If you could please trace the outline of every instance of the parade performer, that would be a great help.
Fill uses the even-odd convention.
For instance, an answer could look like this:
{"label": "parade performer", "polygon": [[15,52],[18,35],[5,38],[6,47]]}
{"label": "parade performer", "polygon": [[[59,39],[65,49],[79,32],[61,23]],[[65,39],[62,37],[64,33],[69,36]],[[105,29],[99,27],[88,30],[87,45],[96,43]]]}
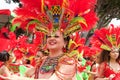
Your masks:
{"label": "parade performer", "polygon": [[[68,46],[68,41],[69,43],[68,36],[69,36],[73,33],[79,31],[83,31],[91,29],[95,25],[97,18],[94,11],[94,6],[96,2],[95,0],[86,1],[80,0],[82,1],[74,0],[75,1],[63,0],[58,1],[50,0],[38,0],[34,1],[34,3],[30,0],[26,2],[25,0],[21,0],[22,7],[18,9],[15,10],[15,11],[18,16],[13,20],[13,24],[20,23],[20,27],[21,27],[25,30],[29,31],[29,28],[32,26],[37,30],[42,32],[47,35],[46,37],[46,41],[43,42],[47,44],[47,47],[46,47],[49,52],[49,53],[48,57],[45,58],[41,66],[40,67],[38,77],[39,79],[44,78],[48,79],[49,78],[55,73],[55,75],[59,76],[59,78],[71,78],[75,76],[75,67],[76,65],[74,59],[70,58],[64,57],[66,60],[66,62],[63,61],[62,57],[65,56],[65,53],[69,53],[70,51],[71,50],[64,52],[63,48],[64,49],[66,49],[66,46]],[[62,69],[65,68],[68,74],[69,75],[64,75],[65,72],[63,70],[62,74],[63,73],[62,75],[60,71],[59,73],[59,69],[61,70],[61,66],[63,66],[64,65],[64,66]],[[69,66],[72,69],[67,70],[66,68]],[[59,60],[64,63],[62,64],[58,64],[59,62]],[[71,63],[68,61],[70,60],[74,61]],[[71,70],[74,70],[72,71],[68,71]],[[76,6],[73,5],[76,4]],[[84,7],[81,6],[83,5]],[[72,65],[67,65],[70,64]],[[92,22],[91,20],[92,18]],[[57,67],[58,66],[60,67]],[[65,66],[66,65],[66,67]]]}
{"label": "parade performer", "polygon": [[58,0],[60,1],[54,0],[35,0],[34,2],[31,0],[21,0],[22,7],[15,10],[15,12],[17,16],[13,21],[13,25],[19,23],[19,27],[20,27],[28,32],[32,26],[33,30],[37,30],[44,33],[46,36],[45,40],[44,40],[43,44],[47,44],[46,45],[45,49],[48,50],[49,54],[46,58],[45,56],[44,59],[39,68],[38,71],[35,71],[38,73],[36,78],[39,79],[37,80],[44,78],[42,79],[59,80],[67,80],[65,79],[77,80],[76,76],[77,68],[77,60],[74,58],[77,58],[69,55],[76,52],[73,51],[76,50],[79,45],[75,46],[73,49],[67,47],[71,47],[67,44],[69,44],[69,40],[75,31],[76,32],[81,31],[85,31],[89,30],[94,27],[96,22],[98,19],[94,11],[96,0],[72,0]]}
{"label": "parade performer", "polygon": [[119,52],[120,45],[119,47],[120,40],[119,42],[120,36],[119,38],[120,32],[120,28],[118,27],[115,28],[114,26],[110,26],[109,28],[103,28],[99,30],[96,30],[92,39],[93,40],[92,44],[93,42],[93,46],[99,47],[102,51],[100,54],[99,63],[100,65],[98,69],[98,74],[96,79],[94,80],[119,80],[120,78],[120,50]]}
{"label": "parade performer", "polygon": [[[11,74],[10,69],[10,65],[9,65],[11,62],[10,54],[6,51],[2,51],[1,53],[0,51],[0,75],[6,76],[10,76]],[[3,80],[1,77],[0,80]]]}

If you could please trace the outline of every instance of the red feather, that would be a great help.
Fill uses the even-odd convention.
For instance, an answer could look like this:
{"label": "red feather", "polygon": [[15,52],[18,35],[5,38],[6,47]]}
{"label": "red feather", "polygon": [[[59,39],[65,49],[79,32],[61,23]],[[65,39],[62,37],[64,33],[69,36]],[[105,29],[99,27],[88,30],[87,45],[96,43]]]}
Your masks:
{"label": "red feather", "polygon": [[[89,26],[86,26],[82,24],[81,23],[82,27],[82,30],[88,30],[94,27],[98,18],[97,18],[95,13],[94,10],[96,2],[96,0],[58,0],[60,1],[56,0],[35,0],[34,2],[31,0],[21,0],[22,6],[23,4],[22,8],[18,8],[15,10],[14,11],[22,20],[21,19],[22,23],[21,22],[22,28],[23,26],[22,24],[24,23],[23,21],[27,22],[26,20],[30,19],[34,19],[40,21],[43,25],[47,26],[50,31],[52,28],[52,23],[50,19],[48,19],[48,15],[47,13],[43,13],[45,12],[44,9],[46,5],[46,8],[51,9],[52,6],[55,5],[60,5],[63,9],[63,7],[68,8],[66,9],[72,12],[74,16],[72,17],[80,16],[86,19],[87,25]],[[68,19],[68,23],[67,24],[65,23],[60,24],[63,30],[64,29],[66,28],[68,24],[71,19]],[[42,21],[42,19],[47,19],[44,21]],[[41,19],[40,16],[43,16]],[[47,18],[42,18],[45,17]],[[47,21],[46,23],[44,22]],[[26,27],[25,24],[24,26]],[[45,15],[42,15],[43,14]]]}
{"label": "red feather", "polygon": [[70,2],[69,9],[73,11],[74,13],[75,11],[75,15],[78,14],[84,14],[85,11],[89,9],[92,10],[90,9],[94,9],[96,2],[96,0],[69,0]]}
{"label": "red feather", "polygon": [[[94,27],[95,27],[96,21],[98,21],[98,18],[95,12],[93,11],[91,11],[87,14],[81,16],[84,17],[86,21],[87,25],[87,26],[81,24],[84,31],[85,30],[89,30]],[[91,16],[92,16],[92,17],[91,18]]]}
{"label": "red feather", "polygon": [[10,49],[9,48],[11,43],[10,40],[2,38],[0,38],[0,46],[1,44],[0,48],[0,52],[4,50],[9,51]]}
{"label": "red feather", "polygon": [[11,15],[11,13],[9,9],[2,9],[1,11],[0,9],[0,14],[7,15]]}
{"label": "red feather", "polygon": [[[101,28],[100,30],[96,30],[93,36],[92,37],[90,43],[91,41],[92,46],[99,48],[100,48],[102,44],[109,46],[111,48],[114,46],[118,47],[118,46],[120,42],[120,27],[116,27],[112,26],[113,27],[109,26],[108,28]],[[113,40],[112,36],[115,35],[115,37],[114,41],[110,41]],[[110,39],[108,39],[109,36]]]}

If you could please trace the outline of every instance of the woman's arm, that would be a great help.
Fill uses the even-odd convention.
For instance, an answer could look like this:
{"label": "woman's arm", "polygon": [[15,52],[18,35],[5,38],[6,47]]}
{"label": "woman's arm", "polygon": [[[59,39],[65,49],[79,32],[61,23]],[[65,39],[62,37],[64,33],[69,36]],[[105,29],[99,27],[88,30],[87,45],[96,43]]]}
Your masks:
{"label": "woman's arm", "polygon": [[102,78],[104,77],[104,73],[106,64],[105,63],[101,63],[98,68],[97,77]]}
{"label": "woman's arm", "polygon": [[48,79],[36,79],[32,78],[22,77],[16,75],[12,75],[8,77],[6,77],[2,75],[0,75],[0,79],[1,78],[5,80],[16,80],[14,79],[21,80],[50,80]]}
{"label": "woman's arm", "polygon": [[96,75],[96,72],[94,72],[85,70],[83,71],[89,74]]}
{"label": "woman's arm", "polygon": [[4,65],[3,67],[2,65],[2,70],[3,72],[2,73],[6,76],[10,76],[11,74],[11,73],[8,68]]}
{"label": "woman's arm", "polygon": [[108,78],[97,78],[94,80],[111,80]]}
{"label": "woman's arm", "polygon": [[109,80],[109,78],[105,78],[104,74],[106,63],[101,63],[98,68],[98,71],[96,76],[98,77],[94,80]]}

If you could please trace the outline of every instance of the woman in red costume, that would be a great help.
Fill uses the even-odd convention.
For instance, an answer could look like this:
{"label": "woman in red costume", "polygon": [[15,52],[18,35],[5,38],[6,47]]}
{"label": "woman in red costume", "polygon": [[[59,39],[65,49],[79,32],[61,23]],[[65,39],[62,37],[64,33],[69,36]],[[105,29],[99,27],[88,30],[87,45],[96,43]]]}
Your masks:
{"label": "woman in red costume", "polygon": [[94,80],[97,76],[98,69],[100,60],[99,61],[100,57],[100,53],[98,53],[94,55],[94,60],[95,58],[94,62],[91,67],[91,72],[93,72],[89,74],[89,80]]}
{"label": "woman in red costume", "polygon": [[16,15],[19,16],[13,20],[13,25],[17,23],[19,23],[21,28],[28,31],[29,33],[29,28],[32,27],[35,29],[33,30],[37,30],[44,33],[46,36],[47,34],[45,43],[43,42],[47,46],[46,49],[48,50],[49,54],[46,58],[45,56],[43,61],[39,67],[38,71],[35,71],[38,73],[36,77],[37,79],[41,79],[43,78],[49,80],[47,79],[56,80],[67,80],[65,79],[76,80],[75,75],[77,71],[76,62],[75,58],[68,56],[75,48],[71,50],[67,50],[69,39],[68,39],[70,35],[71,35],[75,32],[89,30],[94,26],[97,20],[98,20],[94,11],[95,3],[96,5],[96,0],[58,0],[34,0],[36,1],[28,0],[21,0],[22,7],[15,10]]}
{"label": "woman in red costume", "polygon": [[120,28],[118,27],[114,28],[114,26],[110,26],[109,28],[103,28],[99,30],[96,30],[92,39],[94,40],[93,44],[95,44],[93,45],[101,49],[103,51],[100,54],[100,60],[97,77],[95,80],[120,80],[120,52],[119,48],[120,49],[119,45],[120,43],[119,38],[120,40],[119,34],[120,36]]}
{"label": "woman in red costume", "polygon": [[[39,79],[44,78],[45,80],[45,78],[47,79],[51,77],[55,72],[55,74],[58,78],[58,74],[59,76],[60,74],[59,70],[61,70],[61,65],[62,67],[62,69],[66,68],[65,69],[67,72],[67,69],[70,71],[67,76],[66,74],[65,76],[64,73],[64,71],[61,71],[62,74],[63,72],[62,77],[63,79],[67,77],[68,76],[70,77],[69,78],[72,78],[75,74],[75,70],[77,69],[73,69],[75,68],[75,61],[66,57],[65,59],[65,55],[63,50],[64,46],[66,46],[67,43],[66,42],[64,38],[63,37],[62,33],[59,31],[55,31],[57,32],[47,35],[47,48],[49,51],[49,55],[45,58],[40,66],[39,71],[38,77]],[[72,62],[67,63],[68,60],[72,60]],[[63,61],[62,59],[64,55],[64,59],[67,61]],[[62,64],[57,64],[60,62]],[[70,66],[72,66],[74,65],[74,66],[73,68]],[[72,75],[72,77],[69,76],[70,73],[70,75]],[[63,67],[62,65],[64,65],[64,67]],[[69,67],[69,70],[68,68],[66,67]],[[71,64],[72,65],[68,65],[70,64]],[[71,70],[70,68],[71,67]]]}
{"label": "woman in red costume", "polygon": [[[11,59],[9,53],[7,51],[3,51],[1,52],[0,53],[0,75],[6,76],[10,76],[11,74],[11,73],[9,69],[9,63],[11,63]],[[1,77],[0,80],[3,80]]]}
{"label": "woman in red costume", "polygon": [[100,60],[100,64],[98,72],[99,71],[98,77],[97,75],[98,78],[95,79],[97,80],[101,79],[102,80],[119,80],[120,78],[120,62],[119,64],[120,58],[120,53],[119,49],[115,48],[117,49],[112,49],[111,51],[103,50],[101,54]]}

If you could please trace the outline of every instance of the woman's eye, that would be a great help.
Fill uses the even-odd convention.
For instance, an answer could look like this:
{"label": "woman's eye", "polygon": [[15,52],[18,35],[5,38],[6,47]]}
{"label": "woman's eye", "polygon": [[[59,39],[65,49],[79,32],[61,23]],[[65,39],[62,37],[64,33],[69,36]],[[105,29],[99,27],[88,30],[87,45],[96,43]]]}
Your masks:
{"label": "woman's eye", "polygon": [[52,38],[50,37],[58,38],[60,36],[47,36],[47,38]]}
{"label": "woman's eye", "polygon": [[112,53],[120,53],[117,51],[112,51]]}
{"label": "woman's eye", "polygon": [[58,38],[60,36],[55,36],[53,37]]}
{"label": "woman's eye", "polygon": [[51,36],[47,36],[47,38],[51,38]]}
{"label": "woman's eye", "polygon": [[39,58],[41,56],[37,55],[36,58]]}

